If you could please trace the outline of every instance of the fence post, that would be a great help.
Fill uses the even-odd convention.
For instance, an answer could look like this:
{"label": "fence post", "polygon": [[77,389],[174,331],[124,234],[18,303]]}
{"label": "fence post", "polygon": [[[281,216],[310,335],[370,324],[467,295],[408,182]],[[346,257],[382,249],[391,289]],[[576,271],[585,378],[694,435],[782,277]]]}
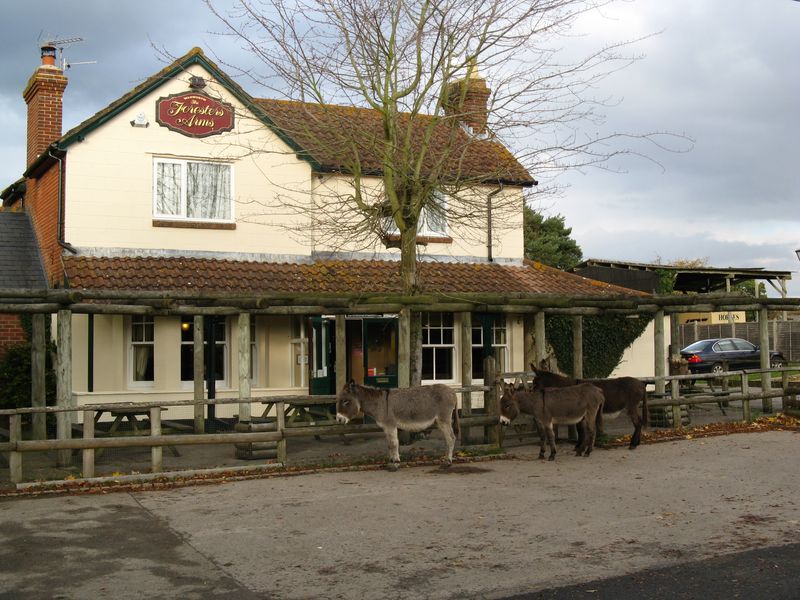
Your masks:
{"label": "fence post", "polygon": [[673,380],[671,382],[670,388],[672,404],[671,409],[672,411],[673,427],[677,429],[682,428],[681,405],[679,404],[680,396],[680,387],[679,380]]}
{"label": "fence post", "polygon": [[[35,408],[44,408],[46,404],[46,339],[45,314],[32,314],[31,351],[31,405]],[[32,440],[47,440],[46,421],[46,412],[32,413]]]}
{"label": "fence post", "polygon": [[[57,345],[57,352],[58,362],[56,374],[57,394],[57,405],[62,408],[67,408],[72,405],[72,312],[67,309],[59,309],[57,319],[58,332]],[[71,438],[71,414],[67,411],[57,413],[57,439],[66,440]],[[67,449],[57,450],[57,466],[69,466],[71,462],[71,450]]]}
{"label": "fence post", "polygon": [[497,395],[496,376],[496,362],[494,356],[487,356],[484,360],[484,386],[489,387],[488,391],[484,391],[484,407],[486,415],[497,418],[497,423],[493,425],[488,425],[486,429],[486,436],[488,444],[499,445],[500,441],[499,408],[499,399]]}
{"label": "fence post", "polygon": [[535,359],[537,368],[541,368],[541,363],[546,357],[546,341],[545,318],[545,312],[541,310],[534,314],[534,328],[535,350]]}
{"label": "fence post", "polygon": [[[161,407],[150,407],[150,432],[152,437],[160,437],[162,433],[161,418]],[[151,472],[156,473],[163,471],[163,446],[153,446],[151,449]]]}
{"label": "fence post", "polygon": [[583,317],[580,315],[574,315],[572,324],[573,344],[573,377],[577,379],[583,378]]}
{"label": "fence post", "polygon": [[194,405],[194,433],[201,434],[205,432],[205,423],[204,418],[205,414],[204,367],[205,363],[204,356],[204,317],[201,315],[195,315],[193,319],[193,387],[195,404]]}
{"label": "fence post", "polygon": [[[95,476],[95,448],[84,448],[82,451],[82,476],[85,478],[90,478]],[[95,436],[95,422],[94,420],[95,410],[83,410],[83,440],[93,439]]]}
{"label": "fence post", "polygon": [[743,414],[743,420],[746,422],[752,422],[752,416],[750,402],[749,379],[745,373],[741,378],[741,390],[743,398],[742,400]]}
{"label": "fence post", "polygon": [[[765,306],[759,309],[759,339],[761,366],[761,370],[770,368],[770,351],[768,314],[768,310]],[[771,383],[772,377],[771,372],[765,371],[761,373],[761,383],[762,393],[767,392],[771,392]],[[773,406],[771,398],[763,398],[762,403],[763,413],[773,413]]]}
{"label": "fence post", "polygon": [[[22,453],[17,451],[15,447],[9,454],[9,477],[11,482],[15,484],[22,482]],[[22,440],[21,429],[21,414],[12,414],[9,419],[9,441],[14,444]]]}
{"label": "fence post", "polygon": [[252,361],[250,340],[251,316],[248,312],[243,312],[238,315],[238,336],[239,340],[238,357],[239,364],[238,383],[238,394],[239,398],[238,413],[239,411],[238,419],[239,423],[249,424],[251,420],[251,406],[250,402],[251,396],[250,371],[251,360]]}
{"label": "fence post", "polygon": [[276,431],[281,434],[281,438],[277,443],[276,459],[286,467],[287,457],[287,440],[285,434],[286,425],[284,403],[282,400],[275,403],[276,411]]}

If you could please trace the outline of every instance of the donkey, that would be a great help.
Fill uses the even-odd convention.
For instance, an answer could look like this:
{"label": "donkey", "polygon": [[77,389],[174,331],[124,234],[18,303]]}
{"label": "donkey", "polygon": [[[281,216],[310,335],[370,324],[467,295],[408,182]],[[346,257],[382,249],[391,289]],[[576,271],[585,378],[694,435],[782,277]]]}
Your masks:
{"label": "donkey", "polygon": [[449,387],[439,384],[427,386],[387,390],[383,390],[359,385],[352,380],[338,393],[336,406],[337,422],[345,424],[354,418],[366,415],[371,416],[383,430],[387,440],[390,461],[389,470],[396,471],[400,464],[398,434],[398,429],[409,431],[421,431],[435,424],[442,431],[447,447],[447,452],[443,460],[443,467],[448,467],[452,464],[453,452],[456,440],[460,433],[456,394]]}
{"label": "donkey", "polygon": [[533,416],[536,422],[540,437],[540,448],[539,459],[544,459],[545,447],[545,432],[550,446],[549,460],[554,461],[556,453],[555,439],[553,424],[575,424],[580,422],[583,433],[583,439],[576,449],[576,456],[590,456],[595,440],[595,424],[597,415],[602,409],[604,399],[602,391],[590,384],[579,384],[571,387],[537,389],[531,392],[518,390],[512,385],[504,383],[500,405],[501,423],[510,424],[518,415],[520,411]]}
{"label": "donkey", "polygon": [[[634,432],[631,438],[629,449],[635,449],[640,443],[642,426],[648,426],[648,417],[646,391],[646,384],[633,377],[626,377],[603,379],[585,379],[580,380],[537,368],[533,363],[530,363],[535,374],[534,383],[534,389],[572,386],[579,383],[589,383],[596,386],[602,390],[605,400],[602,413],[597,414],[597,430],[603,432],[603,414],[611,419],[616,417],[625,409],[634,426]],[[642,416],[639,415],[638,408],[642,403]]]}

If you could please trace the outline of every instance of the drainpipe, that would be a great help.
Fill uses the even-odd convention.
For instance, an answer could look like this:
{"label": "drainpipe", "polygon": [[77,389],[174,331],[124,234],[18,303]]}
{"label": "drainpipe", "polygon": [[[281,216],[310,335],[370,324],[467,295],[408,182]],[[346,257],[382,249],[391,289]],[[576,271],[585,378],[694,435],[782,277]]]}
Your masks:
{"label": "drainpipe", "polygon": [[487,196],[487,258],[488,262],[493,262],[492,245],[493,245],[492,236],[492,198],[503,190],[503,185],[501,182],[498,188],[490,192]]}
{"label": "drainpipe", "polygon": [[48,149],[48,155],[59,162],[58,179],[57,206],[58,213],[57,236],[57,242],[60,247],[65,249],[74,254],[79,253],[74,247],[65,241],[64,236],[64,227],[65,223],[64,218],[63,176],[63,160],[52,153],[52,147]]}

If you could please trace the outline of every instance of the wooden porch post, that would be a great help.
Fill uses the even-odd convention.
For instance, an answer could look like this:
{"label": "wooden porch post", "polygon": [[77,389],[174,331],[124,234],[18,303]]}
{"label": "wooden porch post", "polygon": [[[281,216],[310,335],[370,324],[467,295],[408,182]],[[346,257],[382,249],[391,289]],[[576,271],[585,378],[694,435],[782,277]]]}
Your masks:
{"label": "wooden porch post", "polygon": [[[57,318],[58,332],[57,347],[58,365],[56,374],[57,396],[57,406],[64,408],[72,406],[72,362],[71,358],[72,350],[72,312],[68,309],[59,309]],[[71,430],[72,416],[70,412],[58,412],[57,417],[57,439],[66,440],[71,438]],[[69,466],[71,462],[71,449],[57,451],[57,466]]]}
{"label": "wooden porch post", "polygon": [[484,392],[484,409],[487,416],[497,417],[497,424],[486,426],[487,431],[486,435],[488,444],[497,445],[500,443],[499,404],[499,399],[497,393],[497,386],[495,381],[496,375],[496,362],[494,356],[487,356],[484,360],[484,386],[488,387],[489,391]]}
{"label": "wooden porch post", "polygon": [[541,310],[534,314],[535,355],[535,360],[537,368],[541,367],[541,363],[546,357],[546,343],[545,320],[545,313]]}
{"label": "wooden porch post", "polygon": [[[655,392],[660,398],[664,397],[666,386],[663,378],[666,374],[665,334],[664,325],[664,310],[659,310],[655,313],[654,328],[654,373],[656,378],[655,387]],[[677,423],[673,423],[674,428],[679,428],[681,425],[680,419]]]}
{"label": "wooden porch post", "polygon": [[535,345],[534,340],[535,336],[534,315],[531,313],[526,313],[523,317],[524,349],[524,366],[523,370],[529,370],[531,363],[536,363]]}
{"label": "wooden porch post", "polygon": [[[679,317],[678,313],[670,313],[670,334],[669,357],[670,367],[675,366],[675,373],[672,373],[672,368],[670,368],[670,374],[677,374],[681,371],[679,370],[680,360],[680,330]],[[679,398],[680,392],[680,380],[673,380],[671,383],[671,397],[675,402]],[[672,404],[673,424],[677,423],[681,423],[681,405]]]}
{"label": "wooden porch post", "polygon": [[335,389],[337,393],[344,388],[347,382],[347,357],[346,334],[346,320],[345,315],[336,315],[335,320],[335,368],[336,374]]}
{"label": "wooden porch post", "polygon": [[405,388],[410,387],[411,383],[410,371],[411,351],[411,312],[409,308],[402,308],[399,313],[398,336],[398,388]]}
{"label": "wooden porch post", "polygon": [[[33,314],[32,318],[31,355],[31,399],[33,408],[44,408],[46,404],[46,339],[45,314]],[[46,413],[32,413],[32,440],[45,440],[47,436],[46,425]]]}
{"label": "wooden porch post", "polygon": [[238,419],[239,423],[249,424],[251,420],[251,406],[250,402],[251,394],[250,371],[251,355],[250,332],[251,315],[247,312],[243,312],[238,315],[238,336],[239,340],[238,357],[239,364],[238,375],[238,395],[239,401],[238,412],[239,414]]}
{"label": "wooden porch post", "polygon": [[[82,478],[91,478],[95,476],[95,448],[86,448],[82,450]],[[94,426],[95,410],[83,410],[83,438],[87,440],[95,438],[95,428]]]}
{"label": "wooden porch post", "polygon": [[204,317],[201,315],[195,315],[193,319],[193,363],[194,407],[194,433],[205,433],[205,426],[204,417],[205,413],[204,370]]}
{"label": "wooden porch post", "polygon": [[583,318],[580,314],[573,317],[572,331],[573,335],[573,377],[579,379],[583,377]]}
{"label": "wooden porch post", "polygon": [[[460,349],[461,359],[461,383],[462,387],[468,387],[472,385],[472,318],[472,313],[468,312],[464,312],[460,314],[461,322],[461,345]],[[472,415],[471,397],[471,393],[467,391],[462,393],[461,398],[461,414],[466,417]],[[462,432],[462,443],[468,444],[470,439],[469,430]]]}
{"label": "wooden porch post", "polygon": [[[761,369],[768,369],[770,366],[770,347],[769,334],[768,311],[766,307],[759,308],[759,340]],[[762,392],[767,391],[771,391],[771,383],[772,375],[768,371],[761,374],[761,382]],[[773,413],[773,407],[772,398],[762,400],[763,413]]]}

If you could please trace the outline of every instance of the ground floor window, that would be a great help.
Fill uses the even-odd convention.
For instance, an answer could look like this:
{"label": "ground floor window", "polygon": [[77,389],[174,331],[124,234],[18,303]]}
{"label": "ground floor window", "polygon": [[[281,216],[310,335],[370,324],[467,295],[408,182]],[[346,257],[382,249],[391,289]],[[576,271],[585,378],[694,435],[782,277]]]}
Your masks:
{"label": "ground floor window", "polygon": [[[508,371],[509,357],[508,336],[505,315],[487,315],[482,317],[478,315],[473,316],[472,335],[472,380],[479,380],[484,378],[483,362],[486,350],[490,347],[495,354],[497,373],[503,373]],[[490,320],[491,324],[482,322],[482,319]],[[486,335],[490,336],[487,341]]]}
{"label": "ground floor window", "polygon": [[[193,317],[182,317],[181,324],[181,347],[180,351],[181,359],[181,381],[193,381],[194,365],[194,344]],[[227,326],[224,318],[216,317],[214,321],[215,350],[213,367],[216,381],[224,383],[227,379],[226,374],[227,354]],[[209,335],[204,335],[204,379],[207,378],[208,353],[209,347],[207,339]]]}
{"label": "ground floor window", "polygon": [[454,379],[454,360],[455,348],[454,321],[452,313],[422,313],[422,371],[421,376],[422,380],[435,380],[450,381]]}
{"label": "ground floor window", "polygon": [[130,368],[131,378],[134,383],[141,384],[152,383],[154,379],[154,317],[140,315],[131,316],[130,333],[131,346],[130,353],[132,363]]}

